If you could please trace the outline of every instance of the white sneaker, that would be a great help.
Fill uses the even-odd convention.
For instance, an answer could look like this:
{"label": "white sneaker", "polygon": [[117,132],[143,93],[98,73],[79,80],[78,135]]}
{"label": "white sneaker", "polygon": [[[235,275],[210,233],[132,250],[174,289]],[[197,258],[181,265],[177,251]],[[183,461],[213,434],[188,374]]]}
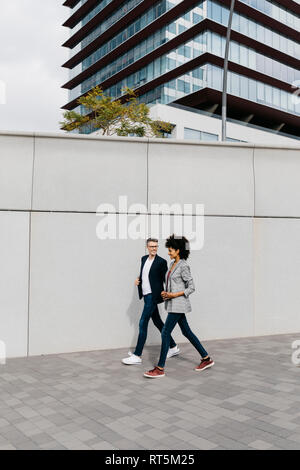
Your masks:
{"label": "white sneaker", "polygon": [[170,358],[179,354],[180,352],[180,348],[179,350],[178,346],[176,346],[174,347],[169,349],[167,356],[167,358]]}
{"label": "white sneaker", "polygon": [[142,363],[142,359],[139,357],[133,354],[132,353],[129,357],[122,359],[122,363],[126,365],[135,365],[140,364]]}

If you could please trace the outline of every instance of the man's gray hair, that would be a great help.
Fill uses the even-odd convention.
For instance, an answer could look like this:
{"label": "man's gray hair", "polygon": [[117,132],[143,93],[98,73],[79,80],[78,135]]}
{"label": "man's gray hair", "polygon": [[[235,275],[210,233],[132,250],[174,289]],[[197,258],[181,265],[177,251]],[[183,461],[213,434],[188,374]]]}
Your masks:
{"label": "man's gray hair", "polygon": [[146,242],[147,246],[150,242],[153,242],[158,243],[158,239],[154,238],[148,238]]}

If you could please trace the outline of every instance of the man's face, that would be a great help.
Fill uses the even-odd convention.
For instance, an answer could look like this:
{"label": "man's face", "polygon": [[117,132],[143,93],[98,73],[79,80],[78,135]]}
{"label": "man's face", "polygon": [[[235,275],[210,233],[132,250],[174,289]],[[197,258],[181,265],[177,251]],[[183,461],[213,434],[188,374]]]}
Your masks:
{"label": "man's face", "polygon": [[147,250],[148,248],[149,255],[154,256],[157,254],[158,247],[158,243],[156,242],[154,242],[150,241],[147,245]]}

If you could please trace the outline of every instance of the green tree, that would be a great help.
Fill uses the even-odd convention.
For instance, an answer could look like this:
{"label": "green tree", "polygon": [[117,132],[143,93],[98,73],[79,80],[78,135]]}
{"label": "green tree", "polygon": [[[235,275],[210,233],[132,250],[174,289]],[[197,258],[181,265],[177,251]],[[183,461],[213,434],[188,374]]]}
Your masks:
{"label": "green tree", "polygon": [[103,135],[109,136],[115,134],[119,136],[127,136],[133,134],[140,137],[162,137],[167,133],[171,133],[172,129],[172,125],[167,122],[159,120],[153,120],[150,116],[150,108],[144,103],[139,103],[137,96],[133,90],[129,88],[124,89],[126,96],[123,103],[120,99],[116,100],[104,93],[101,87],[97,86],[86,95],[78,99],[78,104],[84,106],[88,114],[82,115],[73,111],[68,111],[63,114],[64,121],[60,123],[61,129],[69,132],[75,129],[81,131],[84,126],[90,126],[90,130],[101,130]]}

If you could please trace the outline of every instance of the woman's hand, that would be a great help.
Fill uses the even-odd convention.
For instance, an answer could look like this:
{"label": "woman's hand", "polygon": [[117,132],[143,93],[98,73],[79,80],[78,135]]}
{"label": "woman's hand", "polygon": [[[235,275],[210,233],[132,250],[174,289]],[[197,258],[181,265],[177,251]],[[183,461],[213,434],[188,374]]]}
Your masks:
{"label": "woman's hand", "polygon": [[135,286],[138,286],[140,283],[140,278],[138,277],[135,281]]}
{"label": "woman's hand", "polygon": [[177,292],[173,293],[164,291],[162,293],[161,291],[161,296],[162,296],[164,300],[173,299],[184,295],[184,291]]}
{"label": "woman's hand", "polygon": [[165,301],[166,300],[171,299],[176,297],[174,293],[164,291],[160,293],[162,294],[161,295]]}

